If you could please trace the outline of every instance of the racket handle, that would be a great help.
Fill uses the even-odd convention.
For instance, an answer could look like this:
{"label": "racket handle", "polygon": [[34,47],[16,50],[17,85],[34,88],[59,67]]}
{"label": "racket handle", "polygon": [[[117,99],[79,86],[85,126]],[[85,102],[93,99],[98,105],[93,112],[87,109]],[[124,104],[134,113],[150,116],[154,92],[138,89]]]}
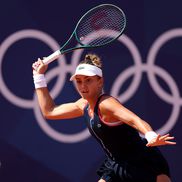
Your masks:
{"label": "racket handle", "polygon": [[47,65],[48,64],[57,59],[57,57],[58,59],[61,54],[60,50],[58,50],[56,51],[44,59],[43,58],[43,63]]}

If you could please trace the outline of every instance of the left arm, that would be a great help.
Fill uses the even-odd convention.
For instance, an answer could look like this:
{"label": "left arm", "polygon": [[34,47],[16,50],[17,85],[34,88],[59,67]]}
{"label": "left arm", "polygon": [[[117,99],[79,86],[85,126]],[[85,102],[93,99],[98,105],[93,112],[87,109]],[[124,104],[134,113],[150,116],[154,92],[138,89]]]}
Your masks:
{"label": "left arm", "polygon": [[147,140],[148,141],[147,146],[152,146],[165,145],[169,144],[170,145],[176,144],[175,142],[169,141],[175,138],[173,137],[172,137],[168,134],[163,136],[157,135],[153,130],[151,126],[145,121],[119,103],[119,102],[112,97],[108,97],[104,99],[103,99],[101,103],[100,102],[100,107],[99,107],[103,117],[105,117],[103,119],[108,122],[113,121],[120,121],[129,125],[137,130],[144,135]]}

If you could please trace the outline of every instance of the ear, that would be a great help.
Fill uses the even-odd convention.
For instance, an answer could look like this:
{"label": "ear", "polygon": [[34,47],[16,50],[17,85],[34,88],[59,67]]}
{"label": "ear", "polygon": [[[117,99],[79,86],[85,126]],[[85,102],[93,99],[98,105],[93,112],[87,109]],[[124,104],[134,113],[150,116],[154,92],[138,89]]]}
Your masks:
{"label": "ear", "polygon": [[102,88],[103,87],[104,81],[103,77],[102,77],[100,78],[99,79],[99,84]]}

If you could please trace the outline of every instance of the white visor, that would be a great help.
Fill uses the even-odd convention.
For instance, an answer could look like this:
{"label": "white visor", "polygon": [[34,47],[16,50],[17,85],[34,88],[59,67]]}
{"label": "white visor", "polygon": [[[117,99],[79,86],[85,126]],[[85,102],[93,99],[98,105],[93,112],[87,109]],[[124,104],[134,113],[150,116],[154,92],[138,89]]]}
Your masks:
{"label": "white visor", "polygon": [[77,75],[94,76],[97,75],[101,77],[102,77],[102,70],[96,66],[88,64],[82,64],[78,65],[76,69],[75,74],[71,76],[70,81],[72,81],[75,77]]}

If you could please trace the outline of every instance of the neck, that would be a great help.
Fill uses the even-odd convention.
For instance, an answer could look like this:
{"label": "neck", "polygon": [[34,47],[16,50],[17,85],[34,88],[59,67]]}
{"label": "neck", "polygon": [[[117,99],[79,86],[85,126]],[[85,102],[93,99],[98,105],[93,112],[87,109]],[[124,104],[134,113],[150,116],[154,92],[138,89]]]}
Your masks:
{"label": "neck", "polygon": [[99,97],[99,96],[103,94],[103,92],[101,92],[94,97],[95,98],[87,99],[87,100],[89,104],[89,108],[92,110],[94,110],[95,105]]}

